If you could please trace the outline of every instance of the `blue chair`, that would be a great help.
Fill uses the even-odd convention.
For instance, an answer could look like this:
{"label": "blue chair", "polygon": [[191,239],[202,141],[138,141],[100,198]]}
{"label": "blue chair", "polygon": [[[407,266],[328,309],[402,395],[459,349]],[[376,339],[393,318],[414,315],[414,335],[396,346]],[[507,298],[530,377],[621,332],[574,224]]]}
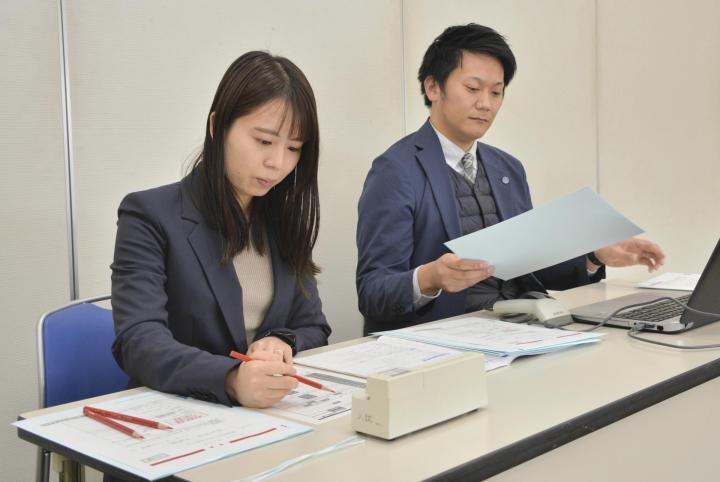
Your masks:
{"label": "blue chair", "polygon": [[[115,337],[111,310],[93,304],[110,298],[108,295],[76,301],[45,314],[39,319],[37,336],[40,397],[40,406],[44,408],[123,390],[127,387],[128,377],[118,366],[111,353],[111,347]],[[50,464],[50,452],[41,448],[38,466],[38,480],[45,481],[49,480]]]}

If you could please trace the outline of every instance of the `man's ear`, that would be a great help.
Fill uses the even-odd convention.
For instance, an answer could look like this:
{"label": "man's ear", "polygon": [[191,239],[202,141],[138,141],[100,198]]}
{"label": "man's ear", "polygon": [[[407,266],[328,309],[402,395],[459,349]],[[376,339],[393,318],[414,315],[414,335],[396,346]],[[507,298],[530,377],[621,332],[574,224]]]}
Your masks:
{"label": "man's ear", "polygon": [[216,113],[214,111],[210,113],[209,120],[209,132],[211,137],[214,141],[214,126]]}
{"label": "man's ear", "polygon": [[435,101],[441,96],[441,91],[440,87],[436,81],[433,76],[428,76],[424,79],[423,84],[425,94],[431,102]]}

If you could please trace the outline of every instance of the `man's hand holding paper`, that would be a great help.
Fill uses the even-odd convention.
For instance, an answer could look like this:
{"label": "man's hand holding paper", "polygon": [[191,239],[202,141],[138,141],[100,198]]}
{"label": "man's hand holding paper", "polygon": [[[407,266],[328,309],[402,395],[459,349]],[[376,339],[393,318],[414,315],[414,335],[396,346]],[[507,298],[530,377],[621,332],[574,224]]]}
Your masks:
{"label": "man's hand holding paper", "polygon": [[433,296],[440,290],[451,292],[458,292],[492,276],[495,268],[483,260],[463,259],[453,253],[447,253],[436,260],[421,266],[418,272],[418,282],[422,293],[427,296]]}

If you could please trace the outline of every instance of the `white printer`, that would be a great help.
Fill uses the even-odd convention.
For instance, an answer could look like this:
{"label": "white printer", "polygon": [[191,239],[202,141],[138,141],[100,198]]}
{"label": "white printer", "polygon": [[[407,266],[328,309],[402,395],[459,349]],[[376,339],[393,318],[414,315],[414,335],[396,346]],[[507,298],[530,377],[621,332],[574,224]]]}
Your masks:
{"label": "white printer", "polygon": [[473,352],[466,352],[440,361],[409,369],[400,368],[387,370],[368,376],[366,389],[354,392],[352,402],[352,428],[356,431],[386,439],[393,439],[406,434],[441,422],[487,405],[488,401],[484,354]]}

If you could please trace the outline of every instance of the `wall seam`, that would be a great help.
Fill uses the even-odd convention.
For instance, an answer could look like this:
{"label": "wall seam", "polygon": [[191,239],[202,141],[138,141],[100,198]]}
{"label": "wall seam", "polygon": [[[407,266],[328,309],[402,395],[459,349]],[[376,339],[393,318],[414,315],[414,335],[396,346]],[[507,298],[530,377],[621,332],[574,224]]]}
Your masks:
{"label": "wall seam", "polygon": [[407,135],[407,111],[408,101],[407,96],[405,50],[405,38],[406,34],[405,29],[405,1],[401,0],[401,54],[401,63],[402,67],[401,72],[401,81],[403,105],[402,113],[403,129],[402,128],[403,136]]}
{"label": "wall seam", "polygon": [[68,257],[70,300],[78,300],[78,290],[77,253],[76,238],[74,182],[74,165],[72,127],[69,72],[67,52],[68,52],[67,43],[64,4],[64,0],[58,0],[58,27],[60,39],[61,94],[63,117],[63,134],[64,146],[66,211],[68,240]]}
{"label": "wall seam", "polygon": [[600,194],[601,185],[600,180],[601,171],[600,148],[600,80],[599,33],[599,15],[598,0],[594,0],[594,24],[595,30],[594,34],[595,64],[595,127],[596,143],[595,147],[596,179],[596,192]]}

